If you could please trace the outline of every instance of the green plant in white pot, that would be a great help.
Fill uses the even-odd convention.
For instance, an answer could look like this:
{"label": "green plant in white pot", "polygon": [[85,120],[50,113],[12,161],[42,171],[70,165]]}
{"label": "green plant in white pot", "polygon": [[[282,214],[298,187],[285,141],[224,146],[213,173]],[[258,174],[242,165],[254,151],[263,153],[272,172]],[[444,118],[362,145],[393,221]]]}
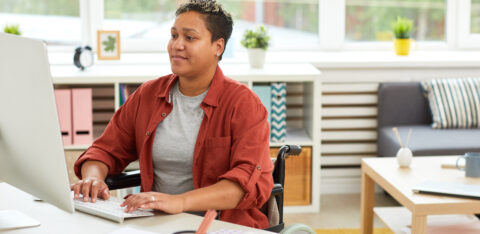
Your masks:
{"label": "green plant in white pot", "polygon": [[241,41],[241,43],[246,49],[247,47],[247,52],[249,57],[249,61],[252,68],[263,68],[264,63],[266,54],[266,50],[268,49],[270,37],[268,35],[266,30],[264,26],[259,26],[255,30],[251,30],[247,29],[245,32]]}

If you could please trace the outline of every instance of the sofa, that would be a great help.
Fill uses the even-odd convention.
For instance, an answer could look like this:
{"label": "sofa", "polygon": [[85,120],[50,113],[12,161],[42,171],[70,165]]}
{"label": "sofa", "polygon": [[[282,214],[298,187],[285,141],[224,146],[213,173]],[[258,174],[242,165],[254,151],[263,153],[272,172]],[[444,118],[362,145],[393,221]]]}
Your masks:
{"label": "sofa", "polygon": [[427,99],[424,95],[419,82],[389,82],[380,84],[378,92],[377,147],[377,155],[380,157],[388,157],[395,156],[400,146],[396,136],[392,129],[393,127],[397,127],[404,145],[405,143],[409,129],[412,129],[411,139],[408,146],[411,150],[414,156],[445,155],[461,155],[467,152],[480,152],[480,129],[476,128],[462,129],[433,129],[431,126],[432,120]]}

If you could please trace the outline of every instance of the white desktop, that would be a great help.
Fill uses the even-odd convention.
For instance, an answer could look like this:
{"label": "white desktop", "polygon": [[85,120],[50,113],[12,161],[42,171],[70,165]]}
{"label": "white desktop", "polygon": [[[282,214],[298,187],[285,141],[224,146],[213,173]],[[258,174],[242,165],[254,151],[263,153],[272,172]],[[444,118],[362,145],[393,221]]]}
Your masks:
{"label": "white desktop", "polygon": [[[11,35],[0,33],[0,168],[0,179],[16,187],[58,207],[69,213],[74,212],[69,183],[57,113],[46,48],[42,41],[29,39]],[[17,224],[22,227],[22,218],[16,218]],[[31,219],[27,221],[26,226],[32,225]],[[1,215],[9,217],[5,210]],[[8,225],[0,219],[0,224]]]}

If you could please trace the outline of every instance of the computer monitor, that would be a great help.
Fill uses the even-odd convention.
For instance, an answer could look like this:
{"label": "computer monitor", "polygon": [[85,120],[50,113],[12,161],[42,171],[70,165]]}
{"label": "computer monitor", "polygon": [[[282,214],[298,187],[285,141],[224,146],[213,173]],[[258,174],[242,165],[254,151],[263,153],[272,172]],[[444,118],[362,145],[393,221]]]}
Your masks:
{"label": "computer monitor", "polygon": [[0,32],[0,181],[3,181],[70,213],[74,212],[74,207],[71,195],[64,152],[56,106],[46,47],[42,41],[6,34]]}

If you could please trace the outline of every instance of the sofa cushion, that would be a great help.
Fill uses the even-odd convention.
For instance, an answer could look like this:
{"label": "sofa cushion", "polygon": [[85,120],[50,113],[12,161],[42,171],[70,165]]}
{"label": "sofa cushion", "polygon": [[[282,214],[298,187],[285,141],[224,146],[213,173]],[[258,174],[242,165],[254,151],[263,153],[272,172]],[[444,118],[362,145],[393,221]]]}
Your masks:
{"label": "sofa cushion", "polygon": [[433,121],[432,128],[476,128],[480,127],[480,79],[464,78],[466,79],[435,79],[421,82],[421,85],[428,99]]}
{"label": "sofa cushion", "polygon": [[[414,156],[450,155],[462,155],[466,152],[480,152],[480,129],[433,129],[427,125],[408,125],[397,127],[404,144],[408,134],[409,129],[412,128],[412,133],[409,145],[408,146],[411,150]],[[381,127],[378,132],[378,156],[395,156],[400,146],[392,129],[393,126]]]}

